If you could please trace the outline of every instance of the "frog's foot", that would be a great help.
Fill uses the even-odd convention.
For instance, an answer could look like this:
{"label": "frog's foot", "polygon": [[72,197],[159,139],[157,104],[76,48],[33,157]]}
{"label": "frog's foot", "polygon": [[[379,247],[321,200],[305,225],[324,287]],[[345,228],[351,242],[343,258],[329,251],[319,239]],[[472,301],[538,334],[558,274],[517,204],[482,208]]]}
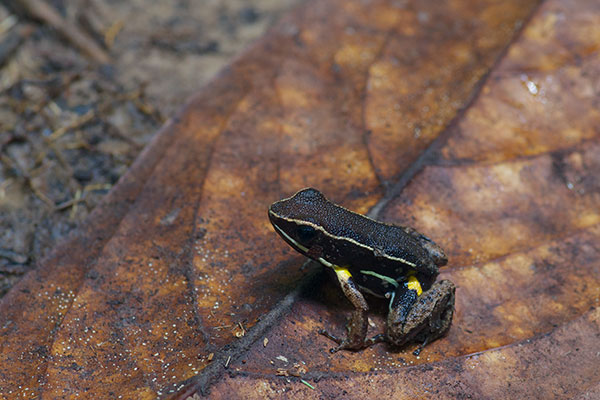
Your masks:
{"label": "frog's foot", "polygon": [[321,329],[317,332],[320,334],[337,343],[339,346],[329,349],[330,353],[334,353],[340,350],[345,349],[349,349],[348,346],[349,344],[346,339],[343,339],[334,335],[333,335],[326,330],[325,329]]}
{"label": "frog's foot", "polygon": [[387,338],[385,334],[379,334],[365,340],[364,347],[369,347],[375,344],[388,341],[387,340]]}
{"label": "frog's foot", "polygon": [[365,346],[366,341],[362,338],[353,337],[350,335],[343,339],[330,333],[326,329],[322,329],[318,331],[322,335],[337,343],[339,346],[329,349],[330,353],[334,353],[341,350],[348,350],[357,351],[362,349],[367,346]]}
{"label": "frog's foot", "polygon": [[317,332],[322,335],[339,344],[338,346],[329,350],[332,354],[340,350],[360,350],[371,346],[378,343],[386,341],[386,336],[383,334],[379,334],[372,337],[361,342],[360,341],[352,342],[349,338],[343,339],[331,334],[325,329],[322,329]]}

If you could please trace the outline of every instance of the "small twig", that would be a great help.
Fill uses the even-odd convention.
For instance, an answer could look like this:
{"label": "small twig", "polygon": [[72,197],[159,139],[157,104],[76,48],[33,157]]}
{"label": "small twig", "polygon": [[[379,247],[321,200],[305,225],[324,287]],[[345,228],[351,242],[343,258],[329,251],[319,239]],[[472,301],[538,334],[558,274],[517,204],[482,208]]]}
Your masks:
{"label": "small twig", "polygon": [[42,0],[18,0],[29,15],[37,19],[42,21],[50,26],[58,32],[66,39],[76,46],[82,51],[95,61],[99,63],[106,64],[110,62],[110,57],[89,35],[75,25],[65,19],[52,7],[47,4]]}
{"label": "small twig", "polygon": [[68,208],[73,205],[77,202],[82,201],[84,197],[83,196],[79,198],[78,199],[74,198],[71,199],[59,204],[55,206],[54,211],[59,211]]}
{"label": "small twig", "polygon": [[54,202],[39,189],[34,185],[31,178],[30,177],[26,177],[26,181],[28,185],[35,195],[41,200],[49,206],[49,207],[54,208],[55,204]]}
{"label": "small twig", "polygon": [[53,201],[35,186],[31,177],[31,172],[23,171],[11,158],[4,155],[0,153],[0,161],[15,171],[16,175],[22,179],[37,197],[53,209],[55,205]]}
{"label": "small twig", "polygon": [[0,182],[0,202],[5,196],[6,198],[6,189],[14,182],[13,179],[8,178],[2,182]]}
{"label": "small twig", "polygon": [[130,145],[134,149],[138,151],[144,146],[138,143],[129,136],[123,133],[119,128],[119,127],[107,121],[103,121],[105,125],[107,125],[109,129],[107,129],[107,134],[112,135],[124,141]]}
{"label": "small twig", "polygon": [[11,56],[19,47],[23,40],[27,38],[33,31],[30,26],[27,26],[16,28],[12,30],[9,29],[13,27],[9,25],[11,24],[4,22],[8,20],[10,21],[8,16],[4,21],[0,22],[0,33],[4,33],[3,30],[9,31],[2,42],[0,42],[0,66],[6,63]]}
{"label": "small twig", "polygon": [[113,47],[115,39],[118,34],[121,30],[123,28],[124,24],[123,20],[117,20],[105,31],[104,36],[104,42],[107,48],[111,49]]}
{"label": "small twig", "polygon": [[9,31],[17,24],[18,20],[16,16],[11,14],[7,16],[7,17],[0,21],[0,35],[1,35]]}
{"label": "small twig", "polygon": [[130,100],[136,106],[138,110],[160,122],[164,122],[164,119],[159,110],[158,110],[150,104],[144,100],[144,93],[146,84],[144,84],[139,88],[130,92],[123,93],[122,95],[116,97],[116,100],[125,101]]}
{"label": "small twig", "polygon": [[76,128],[88,122],[95,117],[95,112],[90,109],[89,111],[82,115],[76,118],[69,123],[57,129],[48,136],[47,140],[51,142],[56,140],[66,133],[68,131]]}
{"label": "small twig", "polygon": [[[47,143],[49,149],[54,152],[55,155],[58,161],[61,165],[62,167],[68,171],[69,175],[72,175],[72,169],[68,162],[65,158],[61,151],[57,147],[55,143],[51,142]],[[38,163],[42,163],[43,159],[47,157],[48,153],[44,150],[43,155],[45,156],[36,161],[38,161]]]}
{"label": "small twig", "polygon": [[309,383],[303,379],[300,379],[301,383],[302,383],[307,386],[311,389],[315,390],[314,389],[316,388]]}
{"label": "small twig", "polygon": [[70,220],[74,220],[78,207],[78,203],[81,201],[82,197],[82,191],[79,189],[78,189],[75,194],[73,207],[72,208],[69,216]]}
{"label": "small twig", "polygon": [[212,327],[214,328],[212,329],[219,330],[232,327],[234,325],[223,325],[221,326]]}
{"label": "small twig", "polygon": [[[29,102],[22,102],[21,112],[23,112],[26,108],[31,110],[34,113],[39,113],[45,108],[53,101],[51,97],[47,97],[34,104],[30,104]],[[80,78],[81,74],[78,72],[69,72],[61,75],[61,88],[56,90],[61,92],[67,88],[75,80]],[[25,82],[45,88],[48,87],[49,89],[52,85],[51,80],[36,80],[28,79],[27,81],[23,80],[18,82],[21,84]],[[10,87],[4,89],[4,92],[6,92],[12,88]],[[33,30],[31,26],[28,27]],[[41,115],[45,117],[44,113]]]}
{"label": "small twig", "polygon": [[[55,206],[55,211],[59,211],[70,207],[79,203],[85,199],[88,192],[99,190],[108,190],[113,186],[109,184],[96,183],[98,184],[91,184],[84,187],[82,191],[77,190],[75,197],[71,199],[59,204]],[[78,197],[77,192],[81,192]]]}

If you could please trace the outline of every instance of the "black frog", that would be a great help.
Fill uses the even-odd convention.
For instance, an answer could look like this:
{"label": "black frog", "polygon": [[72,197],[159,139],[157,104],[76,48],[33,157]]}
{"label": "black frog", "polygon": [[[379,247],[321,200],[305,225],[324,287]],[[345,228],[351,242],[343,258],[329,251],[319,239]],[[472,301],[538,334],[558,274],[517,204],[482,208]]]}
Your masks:
{"label": "black frog", "polygon": [[[319,332],[338,343],[332,352],[344,349],[359,350],[379,342],[387,342],[398,347],[415,340],[423,345],[444,335],[451,325],[454,307],[455,285],[447,280],[436,282],[440,267],[448,263],[444,251],[430,239],[412,228],[382,223],[351,211],[329,201],[316,189],[308,188],[300,191],[291,197],[272,203],[268,212],[270,220],[278,234],[297,251],[333,270],[345,295],[355,307],[347,326],[348,333],[345,338],[339,338],[324,330]],[[386,332],[367,339],[368,320],[367,316],[368,306],[362,292],[389,299],[389,309]]]}

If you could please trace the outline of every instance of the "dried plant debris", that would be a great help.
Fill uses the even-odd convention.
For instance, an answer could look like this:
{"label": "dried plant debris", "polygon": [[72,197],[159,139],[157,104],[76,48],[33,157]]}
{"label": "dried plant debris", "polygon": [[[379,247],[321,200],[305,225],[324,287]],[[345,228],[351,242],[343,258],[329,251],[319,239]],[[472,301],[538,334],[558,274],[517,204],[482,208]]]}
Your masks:
{"label": "dried plant debris", "polygon": [[[2,138],[0,145],[0,206],[3,211],[0,218],[3,234],[0,246],[13,252],[26,255],[25,260],[34,261],[58,238],[64,235],[82,220],[126,170],[149,137],[162,121],[162,116],[156,112],[148,114],[144,106],[147,102],[142,89],[129,92],[107,79],[105,75],[84,69],[68,73],[40,75],[37,79],[19,80],[5,90],[0,98],[0,113],[3,117]],[[6,121],[12,121],[7,127]],[[24,221],[38,222],[30,224]]]}
{"label": "dried plant debris", "polygon": [[[191,93],[209,79],[238,51],[263,32],[280,12],[288,8],[292,1],[275,4],[263,0],[248,2],[226,1],[208,5],[192,5],[188,8],[151,2],[115,4],[104,1],[75,1],[20,0],[0,5],[0,297],[57,242],[80,223],[119,179],[169,115],[182,104]],[[144,7],[143,15],[139,14],[138,6]]]}

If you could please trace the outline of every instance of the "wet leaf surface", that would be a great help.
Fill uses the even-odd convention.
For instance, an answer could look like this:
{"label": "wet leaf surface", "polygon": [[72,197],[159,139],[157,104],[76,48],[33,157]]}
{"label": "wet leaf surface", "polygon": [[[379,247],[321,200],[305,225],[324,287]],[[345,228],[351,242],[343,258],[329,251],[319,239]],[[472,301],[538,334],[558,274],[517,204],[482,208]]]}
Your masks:
{"label": "wet leaf surface", "polygon": [[[160,133],[79,233],[60,247],[1,301],[0,376],[5,397],[31,393],[51,398],[82,396],[150,398],[177,393],[178,398],[209,392],[213,398],[370,398],[374,397],[497,398],[591,397],[598,393],[600,326],[600,195],[598,126],[600,9],[594,2],[555,1],[543,2],[370,2],[312,2],[299,8],[200,92]],[[324,326],[342,332],[350,306],[318,266],[308,263],[276,238],[265,215],[268,204],[305,186],[318,187],[337,203],[383,220],[413,226],[446,248],[450,261],[441,274],[457,284],[455,318],[448,336],[428,345],[418,358],[412,354],[414,346],[399,350],[380,345],[358,352],[327,353],[332,343],[315,332]],[[383,331],[385,305],[372,300],[371,332]]]}

